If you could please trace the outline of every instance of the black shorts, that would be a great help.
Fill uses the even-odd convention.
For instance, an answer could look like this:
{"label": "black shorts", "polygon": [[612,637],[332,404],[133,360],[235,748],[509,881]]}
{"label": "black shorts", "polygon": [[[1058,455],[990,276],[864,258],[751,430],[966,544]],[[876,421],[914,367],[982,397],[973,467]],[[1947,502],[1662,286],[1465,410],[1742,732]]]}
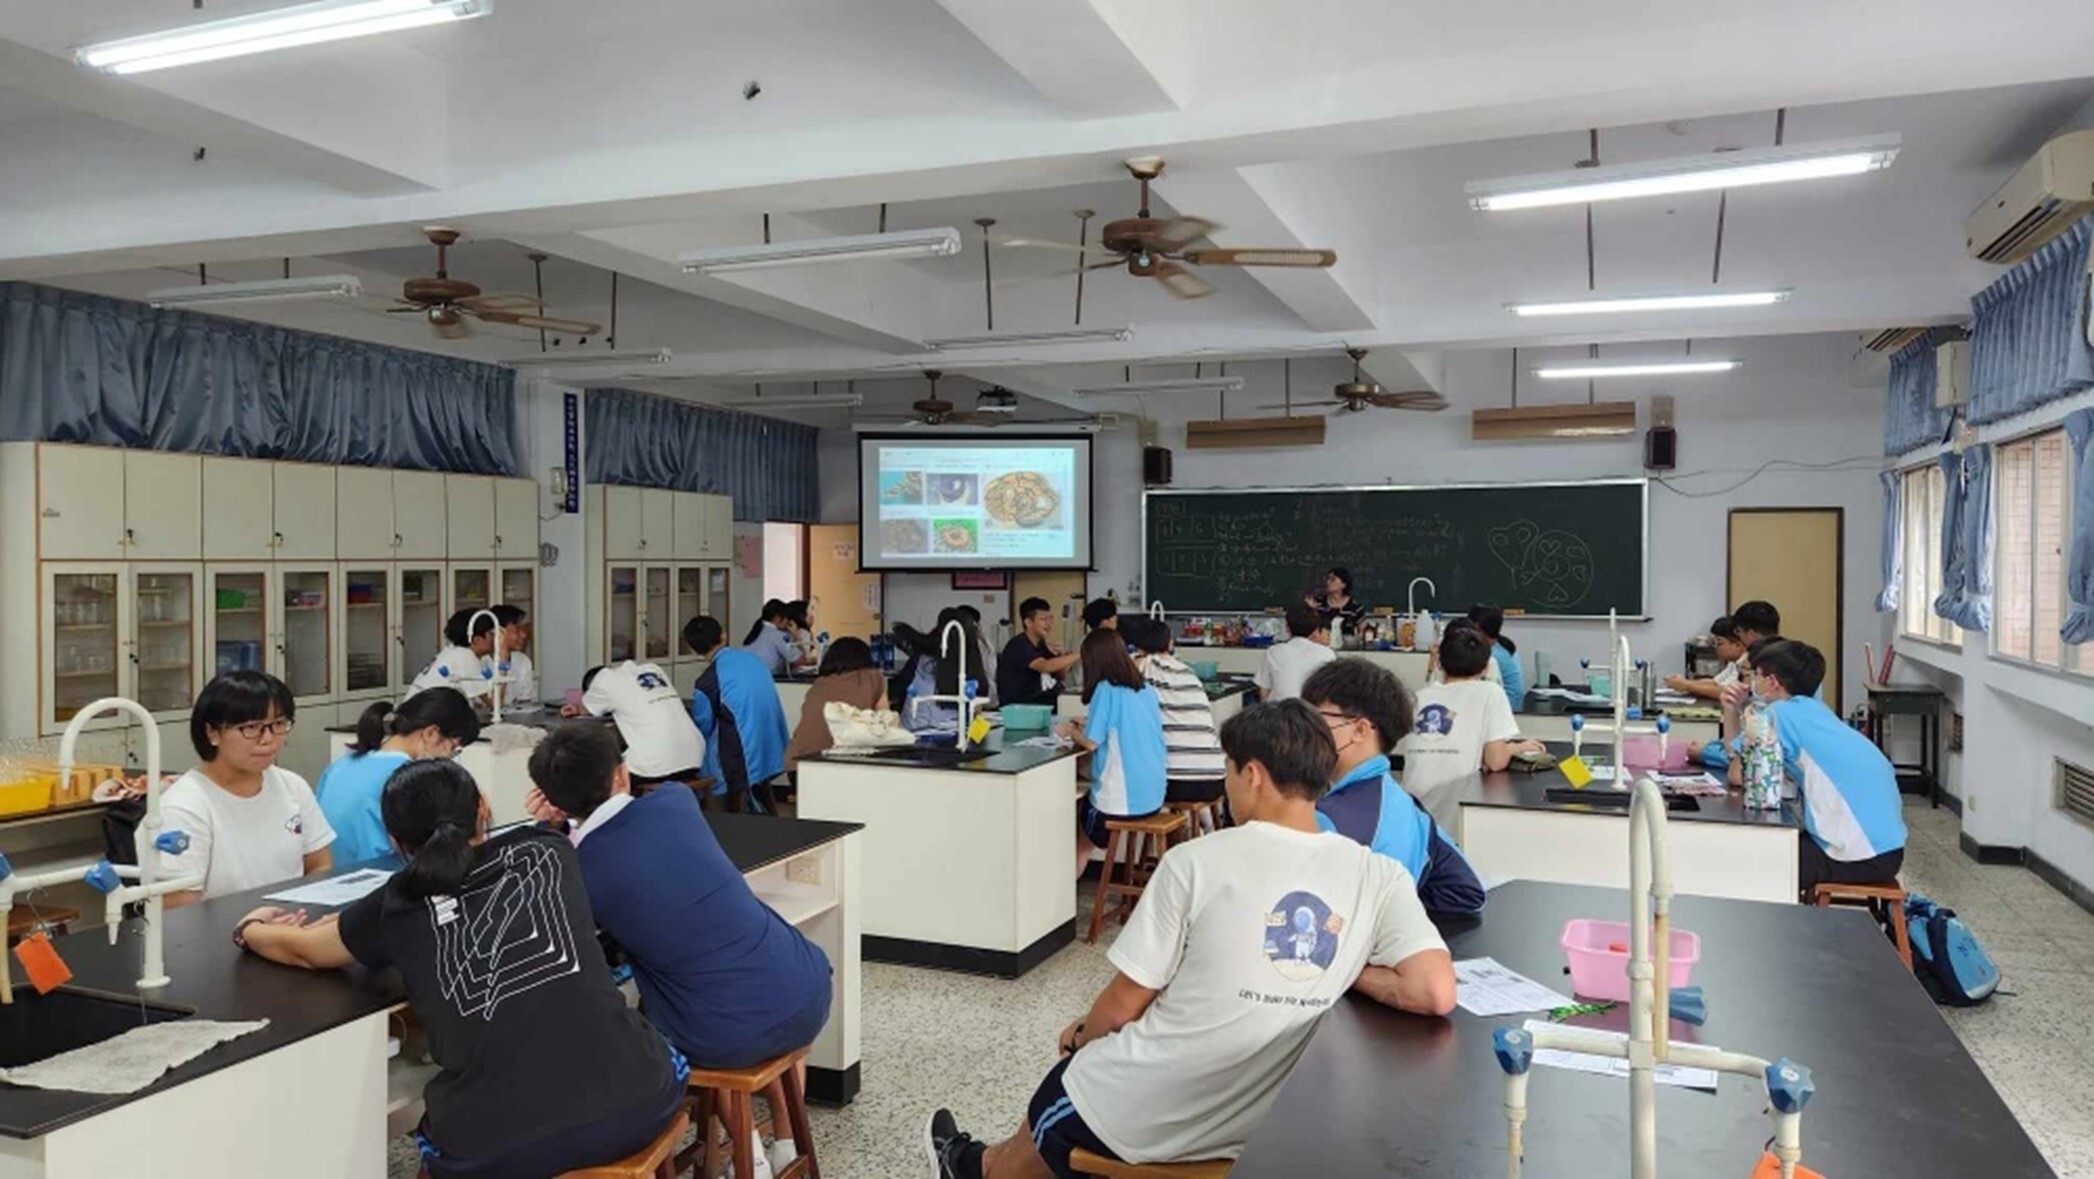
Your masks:
{"label": "black shorts", "polygon": [[1189,779],[1171,778],[1167,780],[1166,802],[1210,802],[1223,798],[1225,791],[1224,779]]}
{"label": "black shorts", "polygon": [[1838,861],[1831,858],[1808,833],[1799,831],[1798,884],[1802,899],[1808,904],[1813,888],[1820,883],[1883,884],[1894,882],[1902,866],[1905,849],[1899,848],[1861,861]]}
{"label": "black shorts", "polygon": [[1074,1107],[1063,1085],[1063,1076],[1073,1057],[1065,1057],[1049,1071],[1037,1089],[1028,1107],[1027,1124],[1036,1148],[1057,1179],[1068,1179],[1079,1174],[1071,1169],[1070,1157],[1073,1149],[1082,1148],[1108,1160],[1119,1161],[1119,1156],[1096,1136]]}
{"label": "black shorts", "polygon": [[1089,796],[1085,795],[1077,800],[1077,817],[1079,829],[1092,845],[1100,849],[1108,848],[1110,835],[1105,826],[1107,821],[1131,818],[1145,818],[1149,815],[1131,816],[1112,815],[1098,810],[1092,805]]}
{"label": "black shorts", "polygon": [[634,773],[629,775],[632,787],[649,787],[672,781],[687,783],[695,781],[704,776],[701,767],[691,767],[663,775],[655,776],[643,775]]}

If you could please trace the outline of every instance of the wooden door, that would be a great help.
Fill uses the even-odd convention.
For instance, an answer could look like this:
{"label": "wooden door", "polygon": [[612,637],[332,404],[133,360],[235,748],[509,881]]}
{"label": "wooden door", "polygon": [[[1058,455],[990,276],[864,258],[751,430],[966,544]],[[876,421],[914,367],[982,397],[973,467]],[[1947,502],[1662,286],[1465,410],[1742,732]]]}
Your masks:
{"label": "wooden door", "polygon": [[[323,464],[279,462],[271,464],[272,474],[276,560],[327,561],[337,556],[337,468]],[[369,557],[377,554],[368,552],[357,555]]]}
{"label": "wooden door", "polygon": [[268,560],[275,554],[275,519],[271,464],[237,458],[207,457],[202,460],[202,499],[203,557],[208,560]]}
{"label": "wooden door", "polygon": [[811,602],[817,603],[816,628],[828,632],[832,639],[848,636],[865,638],[883,629],[880,575],[859,572],[858,524],[814,525],[807,527],[805,552],[808,594]]}
{"label": "wooden door", "polygon": [[201,456],[141,451],[124,451],[124,495],[127,556],[134,560],[196,560],[201,557],[203,508]]}
{"label": "wooden door", "polygon": [[1840,673],[1844,638],[1841,610],[1843,595],[1843,510],[1838,508],[1743,508],[1730,511],[1727,566],[1728,606],[1756,599],[1770,602],[1780,612],[1784,637],[1808,643],[1823,652],[1827,665],[1822,697],[1829,707],[1843,712]]}

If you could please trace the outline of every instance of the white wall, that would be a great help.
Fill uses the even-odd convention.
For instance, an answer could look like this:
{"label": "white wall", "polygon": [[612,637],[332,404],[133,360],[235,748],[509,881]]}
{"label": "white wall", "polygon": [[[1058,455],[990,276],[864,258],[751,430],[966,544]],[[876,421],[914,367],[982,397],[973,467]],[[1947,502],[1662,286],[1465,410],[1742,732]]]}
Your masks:
{"label": "white wall", "polygon": [[533,633],[533,661],[544,698],[553,699],[566,687],[578,687],[587,668],[585,535],[583,514],[565,514],[556,491],[557,470],[564,462],[564,393],[576,391],[547,380],[519,381],[520,418],[528,447],[526,472],[540,482],[540,541],[557,549],[556,562],[539,570],[539,598]]}

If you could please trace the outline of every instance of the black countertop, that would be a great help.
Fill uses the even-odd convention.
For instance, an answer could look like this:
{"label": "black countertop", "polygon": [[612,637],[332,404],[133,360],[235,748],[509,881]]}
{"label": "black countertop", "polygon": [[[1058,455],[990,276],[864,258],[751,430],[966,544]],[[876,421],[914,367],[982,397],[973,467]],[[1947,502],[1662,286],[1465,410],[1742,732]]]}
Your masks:
{"label": "black countertop", "polygon": [[803,768],[808,762],[984,775],[1016,775],[1063,759],[1078,757],[1083,751],[1073,746],[1055,748],[1017,747],[1016,742],[1051,733],[1051,729],[1021,732],[1014,737],[999,727],[991,730],[986,739],[971,748],[991,750],[991,755],[983,759],[955,764],[927,760],[915,761],[897,756],[868,757],[860,755],[839,754],[834,750],[802,757]]}
{"label": "black countertop", "polygon": [[[1440,824],[1453,831],[1457,810],[1463,805],[1624,816],[1628,808],[1620,806],[1551,802],[1546,796],[1547,790],[1571,786],[1559,767],[1531,773],[1507,771],[1478,774],[1434,788],[1421,798]],[[1779,811],[1747,810],[1742,803],[1742,792],[1733,788],[1723,796],[1695,797],[1699,810],[1669,810],[1668,818],[1675,821],[1728,823],[1752,826],[1796,829],[1801,827],[1794,801],[1786,802]],[[1570,755],[1569,742],[1548,742],[1548,749],[1560,758]],[[1612,783],[1594,781],[1585,790],[1595,792],[1611,790]],[[1689,766],[1690,772],[1699,772],[1699,767]]]}
{"label": "black countertop", "polygon": [[[606,724],[613,723],[612,718],[584,716],[564,719],[560,713],[560,705],[546,704],[504,709],[502,723],[549,731],[570,720],[592,720]],[[324,730],[331,734],[355,734],[357,727],[354,723],[331,725]],[[482,726],[493,724],[491,715],[482,715]],[[486,740],[484,736],[477,739],[475,743]]]}
{"label": "black countertop", "polygon": [[[1692,979],[1709,997],[1706,1027],[1673,1024],[1672,1037],[1767,1058],[1789,1057],[1813,1070],[1816,1092],[1801,1118],[1804,1165],[1837,1179],[1865,1176],[2054,1176],[2038,1150],[1865,913],[1684,896],[1673,899],[1674,925],[1700,934],[1704,952]],[[1292,1179],[1307,1174],[1497,1179],[1507,1174],[1504,1077],[1492,1053],[1492,1030],[1530,1016],[1419,1018],[1350,995],[1327,1013],[1230,1179]],[[1524,1175],[1531,1179],[1628,1173],[1628,1088],[1619,1080],[1536,1066],[1528,1088]],[[1624,891],[1516,881],[1494,890],[1482,920],[1442,929],[1456,960],[1488,956],[1545,984],[1567,988],[1558,936],[1565,921],[1579,916],[1621,920],[1629,908]],[[1717,1094],[1657,1086],[1658,1156],[1662,1174],[1743,1177],[1772,1132],[1762,1084],[1726,1075]],[[1575,1023],[1625,1031],[1627,1006]]]}
{"label": "black countertop", "polygon": [[[206,1052],[137,1094],[103,1095],[0,1085],[0,1137],[32,1138],[169,1088],[216,1072],[400,1004],[405,999],[394,971],[372,973],[360,967],[314,972],[276,965],[238,950],[229,939],[239,917],[265,902],[262,896],[310,881],[289,881],[188,906],[166,916],[165,955],[171,985],[143,997],[152,1003],[191,1009],[201,1018],[231,1021],[269,1019],[270,1026]],[[859,824],[711,813],[706,816],[729,859],[745,874],[836,840],[861,828]],[[109,946],[105,928],[82,931],[57,939],[57,947],[75,975],[68,987],[137,999],[142,946],[139,921],[130,921],[115,947]],[[36,1003],[33,992],[18,995],[17,1003]],[[361,866],[350,864],[325,875],[338,875]]]}

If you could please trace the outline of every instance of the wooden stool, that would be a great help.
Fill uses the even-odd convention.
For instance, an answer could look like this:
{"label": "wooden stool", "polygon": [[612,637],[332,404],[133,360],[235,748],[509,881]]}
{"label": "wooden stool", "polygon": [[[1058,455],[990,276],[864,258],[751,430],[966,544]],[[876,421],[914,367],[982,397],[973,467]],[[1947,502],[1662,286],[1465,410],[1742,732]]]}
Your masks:
{"label": "wooden stool", "polygon": [[695,1099],[699,1140],[676,1157],[672,1174],[680,1174],[702,1158],[701,1179],[708,1179],[717,1172],[719,1147],[711,1126],[716,1115],[727,1131],[736,1177],[754,1174],[751,1140],[756,1128],[751,1098],[777,1081],[784,1089],[786,1109],[771,1111],[774,1123],[781,1113],[785,1116],[798,1157],[773,1179],[820,1179],[804,1092],[796,1067],[809,1052],[805,1048],[741,1069],[691,1069],[687,1085]]}
{"label": "wooden stool", "polygon": [[613,1163],[564,1172],[557,1179],[674,1179],[679,1172],[671,1155],[689,1127],[689,1113],[679,1112],[666,1129],[648,1146],[628,1157]]}
{"label": "wooden stool", "polygon": [[1215,799],[1203,801],[1182,801],[1166,802],[1165,809],[1174,813],[1184,814],[1188,822],[1188,827],[1182,838],[1189,839],[1222,830],[1224,798],[1218,795]]}
{"label": "wooden stool", "polygon": [[[1107,818],[1105,825],[1109,835],[1106,856],[1097,891],[1087,942],[1094,943],[1104,922],[1108,898],[1127,897],[1117,912],[1122,921],[1139,897],[1146,882],[1145,859],[1152,855],[1159,860],[1168,846],[1169,838],[1187,826],[1186,814],[1166,810],[1141,818]],[[1125,851],[1126,880],[1114,881],[1114,872]]]}
{"label": "wooden stool", "polygon": [[1106,1159],[1084,1149],[1076,1148],[1070,1154],[1071,1167],[1079,1174],[1107,1179],[1222,1179],[1233,1168],[1230,1160],[1207,1160],[1151,1164],[1129,1164]]}
{"label": "wooden stool", "polygon": [[77,909],[62,906],[44,905],[31,906],[24,902],[18,902],[9,912],[4,941],[9,947],[22,938],[41,930],[56,936],[63,935],[81,915]]}
{"label": "wooden stool", "polygon": [[1819,907],[1828,907],[1834,904],[1865,907],[1881,921],[1888,921],[1899,956],[1908,970],[1913,967],[1908,924],[1905,918],[1906,891],[1898,881],[1880,884],[1820,883],[1812,889],[1812,902]]}

